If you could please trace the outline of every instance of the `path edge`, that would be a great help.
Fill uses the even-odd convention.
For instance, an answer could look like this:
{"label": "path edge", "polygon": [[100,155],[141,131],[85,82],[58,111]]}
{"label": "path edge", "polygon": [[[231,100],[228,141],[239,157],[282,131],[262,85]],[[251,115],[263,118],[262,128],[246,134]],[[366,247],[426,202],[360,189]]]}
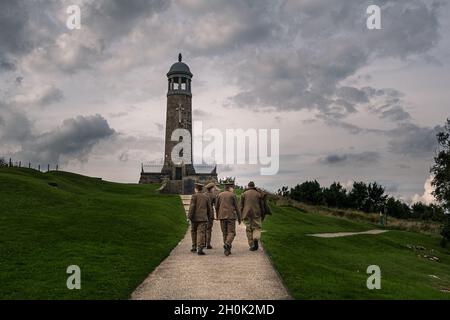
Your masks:
{"label": "path edge", "polygon": [[285,282],[275,265],[271,257],[270,252],[271,251],[267,250],[262,240],[260,240],[261,245],[263,249],[263,252],[266,257],[279,280],[281,284],[288,294],[289,296],[289,298],[285,300],[295,300],[291,292],[287,286]]}

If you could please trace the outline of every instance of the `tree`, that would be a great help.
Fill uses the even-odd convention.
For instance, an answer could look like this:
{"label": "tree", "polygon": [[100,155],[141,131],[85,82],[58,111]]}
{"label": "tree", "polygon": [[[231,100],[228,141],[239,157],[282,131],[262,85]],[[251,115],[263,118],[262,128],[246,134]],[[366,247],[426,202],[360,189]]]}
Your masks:
{"label": "tree", "polygon": [[368,198],[368,189],[367,185],[363,182],[354,182],[353,185],[352,189],[349,193],[348,197],[349,199],[349,203],[352,209],[353,208],[359,210],[363,210],[365,206],[366,201]]}
{"label": "tree", "polygon": [[0,167],[7,167],[8,165],[4,158],[1,158],[0,156]]}
{"label": "tree", "polygon": [[416,202],[411,206],[412,212],[411,214],[412,218],[428,220],[430,220],[433,214],[432,210],[425,204],[421,202]]}
{"label": "tree", "polygon": [[364,205],[364,211],[369,212],[378,212],[382,210],[385,204],[387,197],[388,196],[383,193],[385,192],[384,187],[380,185],[375,182],[368,184],[367,191],[367,199]]}
{"label": "tree", "polygon": [[434,159],[435,163],[430,170],[434,177],[432,181],[432,185],[434,188],[433,194],[436,198],[444,207],[449,208],[450,206],[450,119],[447,119],[447,122],[443,131],[437,134],[438,146],[438,153]]}
{"label": "tree", "polygon": [[284,197],[289,197],[290,193],[289,191],[289,187],[288,186],[284,186],[280,189],[278,189],[277,194],[278,195]]}
{"label": "tree", "polygon": [[311,204],[321,204],[323,198],[322,193],[322,189],[319,183],[315,180],[313,181],[306,181],[301,184],[297,184],[294,188],[291,188],[290,197],[295,200]]}
{"label": "tree", "polygon": [[[434,176],[432,181],[432,185],[434,188],[433,194],[436,198],[448,212],[450,208],[450,119],[448,119],[443,131],[437,134],[438,146],[438,152],[434,159],[435,163],[432,167],[430,171]],[[450,239],[450,218],[448,214],[442,230],[443,241],[440,243],[444,246]]]}
{"label": "tree", "polygon": [[323,191],[323,196],[324,200],[327,205],[327,206],[334,207],[342,208],[346,206],[347,204],[347,192],[345,188],[338,182],[333,182],[335,183],[331,184],[329,188],[324,188]]}
{"label": "tree", "polygon": [[446,221],[443,226],[441,233],[442,237],[443,237],[441,240],[441,246],[444,247],[445,247],[448,241],[450,241],[450,212],[447,212],[446,217]]}
{"label": "tree", "polygon": [[408,205],[397,199],[396,199],[392,196],[387,199],[386,204],[387,214],[393,217],[402,219],[407,218],[410,216],[410,209]]}

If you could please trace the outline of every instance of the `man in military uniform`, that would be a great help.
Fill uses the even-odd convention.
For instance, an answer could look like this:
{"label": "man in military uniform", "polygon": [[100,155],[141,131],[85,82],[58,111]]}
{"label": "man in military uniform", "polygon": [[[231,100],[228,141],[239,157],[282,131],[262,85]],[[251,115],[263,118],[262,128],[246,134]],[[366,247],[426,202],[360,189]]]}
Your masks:
{"label": "man in military uniform", "polygon": [[231,253],[232,243],[235,237],[236,233],[236,221],[237,219],[240,225],[241,221],[241,215],[236,196],[234,193],[234,183],[225,183],[225,190],[218,195],[216,202],[216,209],[217,219],[220,220],[221,229],[223,234],[224,248],[224,254],[228,257]]}
{"label": "man in military uniform", "polygon": [[246,227],[246,233],[249,245],[249,250],[254,251],[258,250],[260,237],[261,237],[262,221],[263,212],[262,195],[255,187],[254,182],[250,181],[248,187],[245,192],[241,195],[240,208],[242,215],[242,219]]}
{"label": "man in military uniform", "polygon": [[195,192],[192,196],[189,210],[188,217],[191,222],[191,229],[192,247],[191,252],[195,253],[197,251],[198,255],[203,255],[205,254],[203,250],[206,244],[206,229],[209,218],[212,216],[212,210],[210,202],[208,196],[201,192],[203,188],[203,184],[196,183],[194,188]]}
{"label": "man in military uniform", "polygon": [[[206,184],[205,189],[206,189],[205,193],[208,197],[210,201],[211,207],[211,208],[214,208],[217,194],[216,193],[216,186],[214,182],[213,182]],[[211,242],[212,229],[214,221],[214,216],[213,209],[211,211],[211,216],[210,216],[207,224],[206,235],[206,248],[208,249],[212,249]]]}

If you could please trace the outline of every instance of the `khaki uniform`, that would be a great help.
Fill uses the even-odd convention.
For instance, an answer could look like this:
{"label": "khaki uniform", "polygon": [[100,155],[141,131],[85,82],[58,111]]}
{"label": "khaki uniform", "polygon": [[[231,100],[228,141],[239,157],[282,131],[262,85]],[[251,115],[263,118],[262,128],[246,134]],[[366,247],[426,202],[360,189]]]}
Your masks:
{"label": "khaki uniform", "polygon": [[224,244],[231,246],[236,234],[236,220],[241,221],[241,215],[236,196],[233,192],[229,191],[222,191],[218,196],[216,200],[216,205],[215,205],[217,217],[220,221]]}
{"label": "khaki uniform", "polygon": [[259,241],[261,237],[262,221],[262,197],[261,193],[254,188],[249,188],[241,195],[240,208],[242,214],[242,218],[244,223],[246,227],[246,233],[249,245],[252,246],[254,241],[257,240]]}
{"label": "khaki uniform", "polygon": [[214,214],[213,210],[215,203],[217,195],[214,191],[212,192],[207,191],[204,193],[208,196],[211,206],[211,214],[207,223],[206,232],[206,244],[207,246],[211,246],[212,228],[213,228],[214,220]]}
{"label": "khaki uniform", "polygon": [[192,196],[189,210],[188,217],[191,222],[191,229],[192,247],[203,248],[206,246],[206,229],[208,221],[212,215],[212,210],[209,198],[205,194],[201,193],[197,193]]}

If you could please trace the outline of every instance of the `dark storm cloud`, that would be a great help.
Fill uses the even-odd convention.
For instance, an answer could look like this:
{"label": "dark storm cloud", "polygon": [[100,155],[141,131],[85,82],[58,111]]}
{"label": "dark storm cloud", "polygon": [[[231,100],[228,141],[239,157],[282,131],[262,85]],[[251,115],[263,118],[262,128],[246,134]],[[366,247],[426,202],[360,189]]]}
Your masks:
{"label": "dark storm cloud", "polygon": [[377,89],[370,87],[365,87],[361,89],[363,90],[370,99],[370,104],[369,108],[372,113],[377,115],[380,119],[386,119],[395,122],[403,122],[411,119],[410,114],[400,105],[404,103],[402,99],[404,95],[396,89],[391,88]]}
{"label": "dark storm cloud", "polygon": [[364,128],[354,124],[344,121],[340,119],[335,119],[325,116],[319,115],[318,118],[324,120],[324,121],[328,126],[333,127],[341,128],[347,130],[349,133],[354,134],[385,134],[385,131],[380,129],[376,129]]}
{"label": "dark storm cloud", "polygon": [[49,44],[54,42],[58,33],[65,29],[55,24],[55,20],[49,18],[52,14],[56,15],[57,9],[61,10],[60,6],[61,2],[45,0],[37,1],[12,0],[2,0],[0,3],[0,71],[14,71],[20,63],[20,59],[31,52],[34,48],[39,47],[44,48]]}
{"label": "dark storm cloud", "polygon": [[381,118],[388,119],[395,121],[402,121],[407,120],[411,118],[409,113],[405,111],[402,107],[398,106],[395,106],[387,110],[381,112]]}
{"label": "dark storm cloud", "polygon": [[392,152],[414,157],[433,157],[437,146],[436,134],[444,129],[442,126],[428,127],[422,127],[409,123],[399,125],[396,129],[388,131],[387,134],[390,139],[389,144],[390,151]]}
{"label": "dark storm cloud", "polygon": [[368,152],[356,153],[351,153],[331,154],[323,158],[319,159],[320,163],[332,166],[342,166],[346,165],[355,166],[361,166],[373,164],[378,162],[381,157],[378,152],[366,151]]}
{"label": "dark storm cloud", "polygon": [[365,103],[369,102],[368,96],[366,92],[353,87],[344,86],[337,89],[337,93],[336,91],[337,96],[349,102],[354,103]]}
{"label": "dark storm cloud", "polygon": [[184,46],[190,51],[197,55],[219,55],[249,46],[254,46],[267,41],[274,43],[279,43],[280,39],[280,35],[286,31],[282,24],[280,13],[282,2],[269,0],[249,1],[234,0],[224,1],[215,1],[202,0],[198,1],[182,1],[176,3],[183,15],[189,17],[191,21],[190,29],[186,34]]}
{"label": "dark storm cloud", "polygon": [[398,123],[396,128],[388,130],[372,129],[368,129],[343,121],[339,120],[325,119],[326,123],[331,126],[341,128],[346,130],[352,134],[374,134],[386,137],[388,142],[390,152],[417,158],[428,158],[433,156],[437,146],[436,134],[444,129],[442,126],[428,127],[422,127],[408,122]]}
{"label": "dark storm cloud", "polygon": [[63,158],[68,159],[76,159],[82,161],[86,160],[87,156],[91,151],[95,144],[104,139],[111,137],[115,132],[104,118],[98,114],[94,116],[78,116],[74,118],[64,120],[61,126],[52,131],[30,137],[22,144],[22,151],[17,155],[25,160],[36,162],[60,162]]}
{"label": "dark storm cloud", "polygon": [[34,132],[34,124],[24,115],[15,111],[5,104],[0,102],[1,119],[0,124],[0,139],[2,142],[1,151],[5,152],[2,144],[11,145],[17,150],[12,156],[23,161],[56,163],[62,160],[73,160],[71,159],[85,160],[95,144],[100,141],[114,136],[115,132],[104,118],[98,114],[94,116],[78,116],[74,118],[64,120],[62,124],[53,131],[38,134]]}
{"label": "dark storm cloud", "polygon": [[0,117],[2,121],[0,121],[0,141],[5,142],[19,143],[29,138],[32,134],[32,129],[33,123],[23,114],[13,109],[8,105],[0,101]]}
{"label": "dark storm cloud", "polygon": [[49,70],[54,70],[72,73],[91,68],[97,63],[111,58],[111,54],[107,55],[107,50],[131,31],[144,20],[151,17],[155,13],[162,11],[170,5],[170,1],[156,0],[132,0],[126,1],[112,0],[90,1],[80,1],[82,28],[71,32],[65,25],[66,9],[70,4],[78,4],[64,1],[40,0],[35,1],[13,0],[2,0],[0,4],[0,71],[13,71],[21,64],[21,58],[32,52],[34,67],[42,72]]}
{"label": "dark storm cloud", "polygon": [[[235,64],[236,84],[242,89],[229,99],[228,105],[259,110],[288,110],[315,109],[326,116],[338,119],[356,111],[357,104],[369,103],[379,95],[389,96],[390,92],[379,91],[375,89],[367,91],[352,86],[341,86],[340,83],[377,58],[398,57],[403,58],[429,51],[439,41],[438,4],[425,5],[423,1],[381,1],[383,30],[368,30],[365,23],[367,6],[374,3],[370,1],[343,0],[330,2],[320,1],[287,1],[281,10],[285,15],[282,24],[288,32],[280,33],[280,38],[291,45],[262,47],[240,63]],[[408,119],[408,114],[397,105],[393,110],[386,110],[379,116],[395,121]]]}
{"label": "dark storm cloud", "polygon": [[13,55],[21,55],[29,51],[30,46],[30,38],[31,34],[28,28],[28,15],[25,9],[24,1],[14,0],[5,0],[0,2],[0,71],[11,71],[16,69],[16,65],[12,60]]}
{"label": "dark storm cloud", "polygon": [[15,64],[9,61],[3,60],[4,61],[0,61],[0,71],[15,71],[17,68]]}
{"label": "dark storm cloud", "polygon": [[129,0],[125,1],[119,0],[102,0],[93,2],[86,7],[88,17],[86,19],[86,24],[103,39],[108,40],[108,41],[114,38],[119,38],[127,33],[140,22],[141,19],[149,18],[153,14],[161,11],[165,9],[169,6],[171,1],[163,0]]}

